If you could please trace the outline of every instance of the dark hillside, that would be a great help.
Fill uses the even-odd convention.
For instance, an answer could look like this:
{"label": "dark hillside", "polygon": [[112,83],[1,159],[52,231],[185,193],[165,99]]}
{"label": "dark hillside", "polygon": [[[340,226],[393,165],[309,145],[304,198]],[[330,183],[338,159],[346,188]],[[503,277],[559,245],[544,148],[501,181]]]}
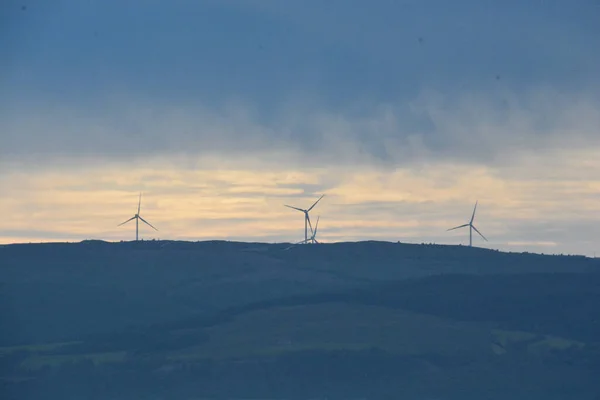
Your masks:
{"label": "dark hillside", "polygon": [[6,399],[63,398],[248,398],[399,398],[507,398],[594,399],[600,392],[596,377],[600,374],[600,261],[583,257],[507,253],[461,246],[417,245],[380,242],[344,243],[291,247],[287,244],[153,241],[115,243],[89,241],[78,243],[15,245],[0,247],[0,390]]}
{"label": "dark hillside", "polygon": [[527,254],[507,254],[489,250],[457,246],[415,245],[380,242],[343,243],[314,246],[299,246],[286,250],[290,245],[215,241],[203,242],[150,241],[114,243],[87,241],[80,243],[61,243],[6,246],[0,249],[0,294],[3,325],[10,327],[0,333],[0,345],[64,340],[92,333],[109,332],[129,326],[174,320],[259,301],[272,300],[291,295],[312,294],[360,286],[369,283],[440,274],[468,273],[481,274],[548,272],[577,272],[594,271],[597,261],[580,257],[556,257]]}

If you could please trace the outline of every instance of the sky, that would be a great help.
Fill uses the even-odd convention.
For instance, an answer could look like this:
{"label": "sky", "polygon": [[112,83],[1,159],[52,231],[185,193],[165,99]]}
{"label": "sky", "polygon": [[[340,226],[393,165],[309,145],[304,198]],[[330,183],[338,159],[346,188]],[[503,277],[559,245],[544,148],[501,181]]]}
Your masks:
{"label": "sky", "polygon": [[126,0],[6,0],[0,6],[0,243],[134,239],[135,225],[116,226],[135,214],[139,192],[143,192],[141,215],[160,231],[141,226],[141,238],[196,240],[218,239],[275,242],[303,240],[303,215],[282,205],[306,208],[326,194],[310,215],[313,221],[320,215],[318,238],[323,242],[374,240],[450,244],[468,244],[468,230],[445,231],[469,221],[475,202],[480,201],[474,224],[490,241],[474,236],[474,245],[508,251],[600,255],[600,40],[600,0],[551,1],[481,0],[288,0]]}

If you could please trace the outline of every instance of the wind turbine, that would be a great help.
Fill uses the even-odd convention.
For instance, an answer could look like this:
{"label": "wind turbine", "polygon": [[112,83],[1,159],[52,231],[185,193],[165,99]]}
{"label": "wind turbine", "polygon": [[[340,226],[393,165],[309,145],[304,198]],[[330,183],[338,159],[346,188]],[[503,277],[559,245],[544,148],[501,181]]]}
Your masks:
{"label": "wind turbine", "polygon": [[317,220],[314,231],[312,232],[312,236],[309,238],[297,243],[298,244],[303,244],[308,243],[319,244],[319,243],[316,239],[316,237],[318,229],[318,225],[320,217],[318,217]]}
{"label": "wind turbine", "polygon": [[141,201],[141,197],[142,195],[140,192],[139,199],[138,208],[137,212],[133,217],[118,225],[119,226],[123,225],[134,219],[136,220],[136,241],[138,241],[139,227],[139,220],[140,220],[155,230],[157,231],[159,230],[145,220],[140,216]]}
{"label": "wind turbine", "polygon": [[486,241],[488,241],[486,237],[482,234],[477,229],[473,224],[473,223],[478,202],[477,200],[469,223],[446,230],[449,231],[465,227],[469,227],[469,246],[472,247],[472,231],[474,230]]}
{"label": "wind turbine", "polygon": [[310,224],[311,232],[313,232],[312,225],[310,221],[309,214],[309,213],[325,195],[324,193],[311,207],[307,209],[303,209],[296,207],[288,205],[283,205],[286,207],[297,210],[304,213],[305,217],[304,219],[305,227],[305,236],[304,243],[308,243],[309,239],[308,234],[308,227]]}

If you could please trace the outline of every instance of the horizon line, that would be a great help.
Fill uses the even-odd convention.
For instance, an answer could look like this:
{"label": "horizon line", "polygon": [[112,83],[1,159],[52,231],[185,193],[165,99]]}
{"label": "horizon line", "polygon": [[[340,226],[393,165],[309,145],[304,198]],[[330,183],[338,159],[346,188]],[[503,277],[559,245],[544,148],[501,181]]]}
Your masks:
{"label": "horizon line", "polygon": [[[85,244],[91,242],[98,242],[108,244],[127,244],[139,242],[169,242],[192,243],[201,243],[216,242],[242,244],[257,245],[280,245],[305,246],[305,244],[296,244],[289,242],[273,242],[247,241],[220,239],[186,240],[176,239],[150,239],[128,240],[117,240],[113,241],[100,239],[84,239],[77,241],[57,241],[35,242],[20,242],[0,244],[0,248],[11,246],[46,245],[77,244]],[[592,259],[599,258],[595,256],[588,256],[583,254],[557,253],[546,253],[526,251],[510,251],[491,248],[487,247],[471,246],[463,244],[449,244],[430,242],[423,242],[419,243],[409,242],[367,239],[369,240],[344,241],[336,242],[322,242],[315,245],[335,245],[348,244],[371,243],[399,244],[413,246],[434,246],[449,247],[472,248],[478,250],[484,250],[507,254],[525,254],[556,257],[582,257]]]}

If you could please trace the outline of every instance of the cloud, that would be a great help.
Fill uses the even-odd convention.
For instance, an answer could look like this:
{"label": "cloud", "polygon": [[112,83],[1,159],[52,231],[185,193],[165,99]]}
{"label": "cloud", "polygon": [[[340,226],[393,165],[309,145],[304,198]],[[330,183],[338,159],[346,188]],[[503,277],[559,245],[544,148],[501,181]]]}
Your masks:
{"label": "cloud", "polygon": [[493,165],[510,165],[517,159],[524,163],[541,152],[572,150],[600,146],[600,139],[595,128],[600,125],[600,99],[592,94],[582,93],[564,94],[546,88],[522,95],[512,93],[486,94],[481,93],[452,96],[428,92],[407,103],[375,105],[361,112],[338,113],[319,109],[297,109],[275,114],[267,121],[262,120],[247,107],[238,103],[214,112],[202,104],[172,103],[144,100],[107,101],[104,105],[92,109],[64,104],[29,109],[7,110],[1,114],[0,154],[6,159],[17,158],[84,159],[142,160],[147,157],[161,156],[186,159],[207,157],[219,169],[226,157],[247,161],[254,158],[273,165],[280,163],[321,167],[354,164],[377,165],[381,167],[426,163],[434,160]]}
{"label": "cloud", "polygon": [[25,13],[15,2],[3,5],[4,22],[0,45],[9,56],[0,75],[4,98],[18,99],[29,96],[34,89],[89,104],[99,95],[126,90],[171,100],[198,99],[220,105],[235,96],[251,101],[266,116],[287,99],[305,95],[332,108],[355,105],[365,99],[389,102],[414,98],[425,85],[451,92],[506,86],[513,90],[548,84],[570,91],[599,84],[596,71],[600,68],[600,56],[593,50],[598,47],[597,4],[590,0],[579,1],[575,4],[553,1],[528,3],[465,1],[450,3],[443,0],[367,2],[363,0],[274,2],[270,1],[174,1],[167,3],[152,1],[69,1],[60,4],[32,1]]}
{"label": "cloud", "polygon": [[140,159],[159,156],[197,164],[199,158],[214,162],[227,157],[276,165],[294,163],[297,167],[363,164],[390,167],[440,160],[481,163],[512,163],[515,158],[529,158],[532,151],[595,146],[600,139],[594,132],[600,121],[600,82],[595,71],[600,70],[600,55],[591,50],[598,47],[599,29],[591,17],[599,11],[593,2],[583,2],[575,6],[553,2],[534,4],[467,1],[454,5],[440,0],[369,3],[369,14],[364,14],[365,1],[292,2],[284,6],[276,1],[236,1],[172,2],[168,6],[158,2],[141,3],[65,1],[61,7],[33,1],[25,14],[17,4],[3,6],[10,19],[0,43],[11,56],[0,76],[0,156],[4,160],[29,158],[37,161],[75,159],[85,162]]}

